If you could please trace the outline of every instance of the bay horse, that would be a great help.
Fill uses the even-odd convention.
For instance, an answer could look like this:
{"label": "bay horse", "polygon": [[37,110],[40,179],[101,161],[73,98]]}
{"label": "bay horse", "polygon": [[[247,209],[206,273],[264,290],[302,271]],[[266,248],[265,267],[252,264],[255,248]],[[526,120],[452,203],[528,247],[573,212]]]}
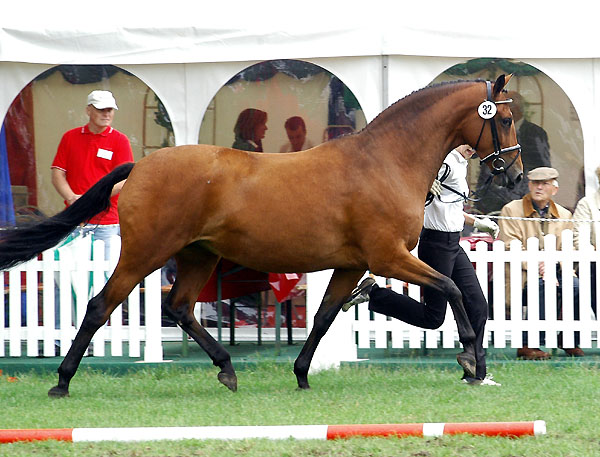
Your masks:
{"label": "bay horse", "polygon": [[0,232],[0,270],[12,267],[56,245],[78,225],[107,208],[113,185],[127,178],[119,199],[122,244],[119,262],[102,291],[89,301],[84,319],[67,354],[58,369],[58,384],[47,393],[52,397],[68,397],[70,383],[94,334],[139,282],[174,256],[177,264],[176,281],[162,305],[163,310],[206,351],[219,370],[218,380],[232,391],[237,391],[237,378],[228,353],[194,318],[193,310],[196,299],[221,257],[247,267],[264,272],[306,272],[335,269],[310,333],[293,367],[299,388],[308,389],[308,369],[317,346],[356,284],[366,271],[438,290],[446,296],[455,316],[464,352],[458,355],[458,362],[474,376],[474,334],[463,306],[461,294],[453,282],[412,255],[422,227],[425,198],[447,152],[460,144],[476,145],[477,153],[509,185],[522,179],[522,168],[515,130],[504,87],[511,77],[502,75],[495,81],[460,81],[439,84],[414,92],[386,109],[360,132],[342,137],[305,151],[283,154],[262,154],[209,145],[186,145],[159,150],[135,163],[121,165],[103,178],[71,206],[51,217],[25,227],[6,228]]}

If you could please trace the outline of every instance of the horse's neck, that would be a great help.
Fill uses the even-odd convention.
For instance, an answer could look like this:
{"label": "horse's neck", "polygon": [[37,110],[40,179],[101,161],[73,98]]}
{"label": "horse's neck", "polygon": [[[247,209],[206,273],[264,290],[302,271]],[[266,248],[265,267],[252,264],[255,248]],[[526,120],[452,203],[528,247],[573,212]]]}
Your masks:
{"label": "horse's neck", "polygon": [[[400,173],[409,172],[415,177],[422,177],[414,181],[423,187],[430,186],[448,152],[465,141],[459,134],[459,127],[474,103],[470,96],[466,96],[470,86],[465,87],[450,93],[438,96],[434,93],[418,93],[406,98],[390,109],[396,110],[385,121],[374,126],[371,137],[379,145],[377,149],[387,156],[384,159],[387,166],[397,166]],[[425,96],[434,97],[427,100],[418,99]],[[411,111],[413,106],[417,106],[415,111]]]}

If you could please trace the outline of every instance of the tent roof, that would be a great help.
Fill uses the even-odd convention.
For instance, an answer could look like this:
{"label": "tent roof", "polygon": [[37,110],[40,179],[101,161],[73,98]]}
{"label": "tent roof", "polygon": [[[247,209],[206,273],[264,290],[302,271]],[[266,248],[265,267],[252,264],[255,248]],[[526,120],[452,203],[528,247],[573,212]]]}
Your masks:
{"label": "tent roof", "polygon": [[0,25],[0,61],[57,64],[143,64],[263,60],[279,58],[305,58],[374,55],[402,55],[456,57],[558,58],[581,58],[600,57],[595,3],[577,0],[569,2],[531,0],[523,1],[483,2],[479,0],[412,2],[391,2],[380,0],[336,2],[305,0],[297,3],[276,1],[254,2],[194,2],[175,0],[161,3],[107,0],[94,10],[88,5],[69,0],[58,3],[52,2],[15,2],[10,6],[4,5]]}

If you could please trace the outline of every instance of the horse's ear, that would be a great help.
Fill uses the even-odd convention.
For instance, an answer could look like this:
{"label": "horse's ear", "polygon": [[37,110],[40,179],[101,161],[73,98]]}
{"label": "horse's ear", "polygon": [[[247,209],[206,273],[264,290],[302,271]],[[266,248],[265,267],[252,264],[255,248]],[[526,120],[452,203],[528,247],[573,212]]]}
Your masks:
{"label": "horse's ear", "polygon": [[512,78],[513,74],[509,74],[507,77],[504,73],[497,78],[497,79],[494,84],[493,93],[494,96],[498,95],[502,90],[507,85],[511,78]]}

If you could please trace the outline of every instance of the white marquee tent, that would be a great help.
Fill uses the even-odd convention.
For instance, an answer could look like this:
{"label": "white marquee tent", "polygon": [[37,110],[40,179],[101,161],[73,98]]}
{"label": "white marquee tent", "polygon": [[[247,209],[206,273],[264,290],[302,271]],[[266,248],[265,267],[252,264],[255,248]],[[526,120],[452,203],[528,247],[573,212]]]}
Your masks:
{"label": "white marquee tent", "polygon": [[[58,64],[111,64],[127,70],[148,85],[165,105],[170,116],[177,144],[196,144],[203,117],[213,97],[228,80],[248,66],[268,59],[300,59],[320,66],[337,76],[356,96],[368,122],[392,102],[428,84],[448,68],[473,58],[490,57],[514,59],[539,69],[560,87],[572,104],[581,127],[587,194],[598,187],[594,172],[600,161],[600,38],[596,3],[591,1],[517,0],[489,1],[471,0],[409,2],[380,0],[335,2],[313,1],[216,2],[172,0],[168,2],[109,0],[92,4],[69,0],[52,2],[25,1],[3,2],[0,17],[0,114],[3,119],[11,103],[24,87],[38,75]],[[318,287],[308,288],[316,295],[315,304],[320,300]]]}
{"label": "white marquee tent", "polygon": [[111,0],[94,6],[77,2],[20,2],[12,6],[4,4],[0,24],[0,114],[2,118],[18,92],[37,75],[57,64],[114,64],[138,76],[159,96],[170,113],[177,144],[196,143],[202,117],[212,97],[229,78],[250,65],[268,59],[300,59],[319,65],[339,77],[355,93],[369,121],[392,102],[426,85],[447,68],[471,58],[498,57],[516,59],[540,69],[563,89],[571,101],[581,122],[583,134],[587,190],[597,187],[593,171],[598,161],[600,110],[600,51],[596,10],[593,2],[518,1],[486,2],[473,0],[449,2],[419,2],[415,5],[377,0],[339,2],[223,2],[217,4],[176,0],[161,3],[133,1],[115,2]]}

